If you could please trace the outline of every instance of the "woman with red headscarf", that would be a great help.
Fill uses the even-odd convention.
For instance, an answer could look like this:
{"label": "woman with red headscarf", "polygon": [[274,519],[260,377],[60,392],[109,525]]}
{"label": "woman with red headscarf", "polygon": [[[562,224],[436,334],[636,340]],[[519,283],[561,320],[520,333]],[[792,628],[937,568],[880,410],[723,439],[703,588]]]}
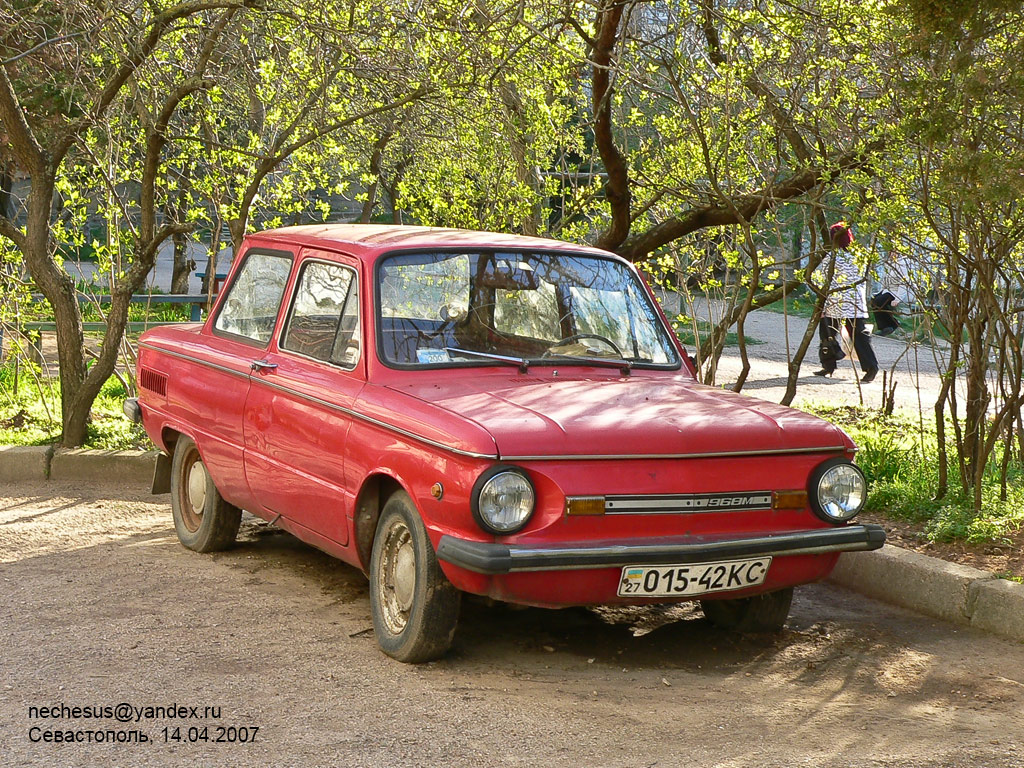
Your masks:
{"label": "woman with red headscarf", "polygon": [[823,315],[819,325],[819,335],[820,341],[819,356],[822,368],[813,373],[818,376],[831,376],[834,372],[838,361],[844,357],[839,339],[844,324],[853,340],[854,347],[863,372],[862,382],[867,383],[873,381],[878,371],[878,365],[865,324],[868,314],[865,286],[848,250],[854,238],[846,222],[839,222],[831,227],[829,231],[834,254],[834,265],[832,279],[833,289],[826,298]]}

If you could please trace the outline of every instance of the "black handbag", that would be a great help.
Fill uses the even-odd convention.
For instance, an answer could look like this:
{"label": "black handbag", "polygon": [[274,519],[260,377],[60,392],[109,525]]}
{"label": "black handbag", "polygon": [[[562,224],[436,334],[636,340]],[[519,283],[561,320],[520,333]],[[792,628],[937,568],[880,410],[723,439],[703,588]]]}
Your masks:
{"label": "black handbag", "polygon": [[833,336],[822,342],[819,351],[819,357],[822,364],[827,367],[830,363],[833,367],[837,362],[845,358],[846,356],[837,338]]}
{"label": "black handbag", "polygon": [[869,309],[873,314],[878,335],[883,336],[890,335],[901,326],[895,316],[894,307],[895,296],[891,292],[883,291],[872,296],[869,301]]}

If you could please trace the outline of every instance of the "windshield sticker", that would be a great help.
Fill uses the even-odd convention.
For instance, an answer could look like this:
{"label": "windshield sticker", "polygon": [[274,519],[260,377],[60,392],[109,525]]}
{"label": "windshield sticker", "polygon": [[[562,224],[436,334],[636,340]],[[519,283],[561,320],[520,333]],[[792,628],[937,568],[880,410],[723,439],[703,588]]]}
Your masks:
{"label": "windshield sticker", "polygon": [[417,348],[416,353],[418,362],[423,364],[446,363],[452,361],[446,349],[426,348]]}

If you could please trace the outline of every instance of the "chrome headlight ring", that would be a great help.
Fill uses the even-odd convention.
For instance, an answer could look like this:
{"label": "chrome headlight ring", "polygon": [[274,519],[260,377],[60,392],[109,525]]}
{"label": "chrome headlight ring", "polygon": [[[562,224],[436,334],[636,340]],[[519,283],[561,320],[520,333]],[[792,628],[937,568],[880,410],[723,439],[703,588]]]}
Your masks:
{"label": "chrome headlight ring", "polygon": [[811,473],[808,485],[808,496],[812,509],[819,518],[833,524],[842,524],[854,518],[863,508],[867,499],[867,483],[864,474],[855,464],[844,458],[834,458],[820,464]]}
{"label": "chrome headlight ring", "polygon": [[535,507],[536,493],[525,470],[513,465],[497,465],[484,472],[475,482],[471,496],[471,508],[474,519],[483,530],[496,535],[509,535],[522,529],[529,522]]}

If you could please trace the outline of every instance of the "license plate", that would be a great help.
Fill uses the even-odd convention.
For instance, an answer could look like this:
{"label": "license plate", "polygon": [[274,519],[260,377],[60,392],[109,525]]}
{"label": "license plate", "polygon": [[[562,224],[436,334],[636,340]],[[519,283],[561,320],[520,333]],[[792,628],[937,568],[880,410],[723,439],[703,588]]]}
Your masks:
{"label": "license plate", "polygon": [[754,559],[685,565],[671,565],[647,567],[627,566],[623,568],[618,592],[618,596],[660,597],[701,595],[710,593],[742,589],[762,584],[765,580],[772,557]]}

